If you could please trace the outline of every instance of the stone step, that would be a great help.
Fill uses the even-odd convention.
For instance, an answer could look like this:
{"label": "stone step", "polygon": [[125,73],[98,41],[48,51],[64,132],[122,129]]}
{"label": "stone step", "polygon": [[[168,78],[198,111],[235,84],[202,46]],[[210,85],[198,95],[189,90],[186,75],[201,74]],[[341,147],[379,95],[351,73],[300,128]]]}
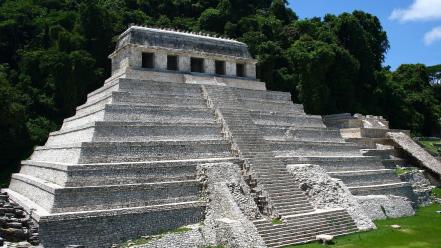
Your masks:
{"label": "stone step", "polygon": [[224,141],[218,140],[205,140],[203,141],[162,141],[140,142],[84,142],[80,144],[71,144],[63,146],[53,146],[37,147],[30,160],[48,162],[79,163],[96,163],[119,162],[133,162],[150,161],[167,160],[190,159],[213,158],[231,157],[230,144]]}
{"label": "stone step", "polygon": [[99,100],[111,95],[111,92],[116,91],[119,89],[119,85],[120,79],[118,79],[106,84],[99,88],[94,91],[93,91],[88,94],[87,95],[87,100],[86,104],[90,102],[94,102],[99,101]]}
{"label": "stone step", "polygon": [[200,85],[185,84],[179,83],[164,82],[160,82],[149,80],[124,79],[120,79],[119,84],[119,90],[122,91],[133,92],[138,93],[143,92],[147,92],[155,94],[165,94],[165,95],[169,94],[191,96],[195,96],[199,97],[202,96],[202,90]]}
{"label": "stone step", "polygon": [[348,187],[353,195],[393,195],[406,197],[410,199],[411,201],[416,202],[415,194],[413,192],[412,188],[409,183],[405,182],[397,182],[399,183],[381,184],[377,185],[359,186],[352,186]]}
{"label": "stone step", "polygon": [[91,122],[84,125],[77,126],[69,128],[70,127],[62,127],[59,131],[51,132],[45,145],[48,146],[64,144],[84,142],[92,141],[95,129],[96,122]]}
{"label": "stone step", "polygon": [[220,125],[213,123],[178,123],[156,122],[129,122],[97,121],[82,126],[70,128],[65,128],[59,131],[50,133],[46,146],[72,143],[96,141],[136,141],[169,140],[188,140],[223,139]]}
{"label": "stone step", "polygon": [[[280,207],[291,206],[292,203],[290,202],[284,202],[278,201],[273,203],[275,206]],[[309,201],[307,200],[300,200],[295,202],[297,203],[295,204],[300,205],[305,204],[309,204]]]}
{"label": "stone step", "polygon": [[332,177],[340,179],[348,186],[365,186],[382,184],[399,183],[402,181],[399,178],[395,173],[395,170],[387,169],[382,169],[380,170],[365,170],[357,171],[335,172],[329,172],[328,174]]}
{"label": "stone step", "polygon": [[281,116],[294,118],[299,117],[309,117],[306,114],[298,112],[284,110],[274,111],[265,110],[253,109],[243,111],[239,109],[231,109],[227,110],[222,110],[223,117],[235,120],[235,119],[240,120],[240,118],[248,117],[250,116],[254,118],[254,116],[269,116],[267,115],[276,116]]}
{"label": "stone step", "polygon": [[112,92],[113,102],[118,103],[143,104],[157,106],[172,106],[203,107],[207,106],[206,100],[200,95],[199,97],[195,96],[177,95],[170,94],[170,95],[164,93],[162,94],[156,94],[149,92]]}
{"label": "stone step", "polygon": [[325,141],[342,142],[344,141],[340,134],[339,129],[316,128],[311,128],[305,127],[301,128],[273,126],[260,126],[262,132],[264,136],[265,140],[292,140],[315,141]]}
{"label": "stone step", "polygon": [[[304,194],[300,191],[297,189],[292,190],[294,191],[278,189],[274,188],[270,188],[264,187],[265,190],[273,197],[282,197],[289,196],[288,200],[302,200],[307,199],[305,194]],[[265,184],[264,186],[266,186]]]}
{"label": "stone step", "polygon": [[380,157],[384,159],[389,159],[397,156],[396,150],[392,148],[390,149],[362,149],[361,152],[364,156],[375,156]]}
{"label": "stone step", "polygon": [[346,141],[358,144],[361,148],[370,149],[375,149],[377,144],[392,146],[393,145],[393,141],[391,139],[387,138],[367,138],[361,137],[363,138],[347,138]]}
{"label": "stone step", "polygon": [[[72,212],[68,213],[48,214],[37,205],[25,197],[13,191],[8,189],[8,193],[14,201],[25,207],[27,213],[33,208],[33,217],[40,220],[39,227],[39,233],[42,243],[47,244],[52,244],[52,247],[66,247],[72,244],[84,245],[88,247],[94,246],[109,247],[124,240],[138,238],[142,235],[152,235],[162,233],[165,231],[174,230],[179,227],[197,223],[204,219],[206,202],[200,201],[183,202],[177,203],[156,205],[140,207],[92,211]],[[120,233],[115,234],[115,230],[124,227],[124,234]],[[101,235],[90,235],[93,233],[98,233]]]}
{"label": "stone step", "polygon": [[141,142],[102,142],[86,143],[86,147],[83,147],[81,163],[119,162],[140,161],[155,161],[160,160],[187,159],[210,158],[215,158],[230,157],[231,155],[229,142],[218,140],[205,140],[203,141],[163,141]]}
{"label": "stone step", "polygon": [[140,123],[115,122],[99,122],[95,130],[93,141],[132,141],[175,140],[179,140],[183,141],[188,140],[223,140],[223,136],[221,132],[221,128],[219,124],[209,123]]}
{"label": "stone step", "polygon": [[30,199],[51,213],[76,212],[80,211],[103,210],[118,208],[124,208],[163,204],[191,201],[198,200],[198,195],[201,188],[199,181],[195,180],[135,184],[119,185],[106,185],[82,187],[62,187],[39,179],[32,176],[21,174],[14,174],[11,181],[10,189]]}
{"label": "stone step", "polygon": [[309,207],[302,208],[298,207],[294,209],[284,210],[278,210],[276,209],[278,215],[282,217],[287,216],[301,214],[309,213],[315,210],[314,209]]}
{"label": "stone step", "polygon": [[105,105],[103,105],[98,108],[90,112],[86,111],[81,113],[79,113],[71,117],[67,118],[63,120],[63,124],[61,129],[66,129],[79,128],[83,126],[88,125],[93,122],[98,121],[102,121],[104,120],[105,110]]}
{"label": "stone step", "polygon": [[76,112],[75,116],[86,115],[94,112],[103,108],[104,105],[112,103],[113,99],[112,96],[112,92],[109,93],[97,99],[92,100],[88,100],[85,104],[81,105],[76,108]]}
{"label": "stone step", "polygon": [[268,229],[262,229],[262,227],[257,227],[259,233],[262,237],[267,245],[271,248],[273,244],[279,244],[285,242],[298,242],[307,236],[311,241],[315,240],[315,236],[319,234],[324,234],[337,235],[341,233],[349,233],[358,231],[349,215],[338,214],[334,216],[321,216],[307,215],[309,216],[308,220],[299,222],[291,223],[284,222],[283,224],[273,225]]}
{"label": "stone step", "polygon": [[329,219],[333,219],[333,222],[338,222],[347,224],[354,224],[353,220],[348,214],[336,213],[324,215],[317,214],[313,213],[314,214],[309,214],[307,218],[293,221],[284,220],[282,224],[274,224],[268,223],[265,225],[255,225],[261,235],[266,238],[271,238],[271,235],[278,236],[277,234],[282,235],[286,234],[286,232],[294,233],[296,231],[301,231],[302,228],[306,227],[316,226],[320,226],[324,224],[329,226]]}
{"label": "stone step", "polygon": [[396,169],[398,167],[409,167],[410,165],[406,160],[398,158],[391,158],[389,159],[383,159],[382,162],[385,168],[392,169]]}
{"label": "stone step", "polygon": [[316,236],[321,234],[325,234],[335,236],[343,235],[359,231],[355,228],[351,228],[343,223],[338,223],[336,224],[342,226],[334,226],[330,225],[324,226],[319,226],[315,227],[313,226],[308,229],[302,230],[297,233],[291,233],[291,235],[286,235],[279,238],[274,238],[265,240],[268,247],[284,247],[287,245],[291,245],[302,244],[310,242],[316,241]]}
{"label": "stone step", "polygon": [[350,143],[328,142],[297,141],[269,141],[276,156],[285,156],[283,157],[292,156],[335,156],[339,155],[344,156],[355,156],[360,155],[360,151],[358,146]]}
{"label": "stone step", "polygon": [[408,130],[386,129],[388,128],[361,128],[359,129],[360,135],[361,137],[372,138],[386,138],[387,131],[388,132],[403,132],[407,134],[410,134]]}
{"label": "stone step", "polygon": [[182,160],[169,160],[153,162],[112,163],[90,164],[75,164],[49,163],[27,160],[22,162],[20,173],[33,176],[46,181],[54,183],[63,187],[72,187],[91,186],[110,185],[131,184],[159,182],[192,180],[196,179],[196,168],[198,164],[205,163],[230,162],[239,164],[240,162],[234,158],[221,158],[217,159],[204,159]]}
{"label": "stone step", "polygon": [[269,114],[263,115],[259,115],[253,114],[252,117],[256,125],[260,126],[265,125],[277,126],[294,127],[325,127],[320,117],[318,116],[310,116],[306,115],[302,116],[303,115],[296,116],[274,115]]}
{"label": "stone step", "polygon": [[211,110],[203,108],[172,107],[143,106],[126,105],[120,104],[119,105],[113,104],[111,105],[106,105],[104,120],[109,121],[142,121],[157,122],[166,120],[169,122],[190,122],[190,121],[198,123],[215,123],[214,114]]}
{"label": "stone step", "polygon": [[259,233],[262,237],[266,243],[278,242],[281,240],[288,240],[293,237],[297,237],[298,240],[300,236],[301,237],[310,236],[315,240],[315,236],[321,234],[326,234],[326,232],[336,232],[343,231],[350,232],[359,231],[354,227],[353,222],[350,218],[349,220],[336,220],[330,226],[329,220],[319,220],[308,223],[301,226],[294,226],[290,228],[287,228],[276,231],[272,230],[267,232],[259,230]]}
{"label": "stone step", "polygon": [[215,121],[213,112],[204,106],[197,107],[169,106],[154,106],[130,104],[104,104],[92,109],[78,113],[75,116],[64,119],[63,128],[70,128],[82,126],[94,121],[100,121],[104,120],[113,121],[163,121],[164,119],[169,121],[173,120],[176,122],[193,120],[193,121],[201,123],[214,123]]}
{"label": "stone step", "polygon": [[291,101],[291,95],[289,92],[269,91],[255,90],[238,88],[234,91],[243,99],[255,99],[274,100]]}
{"label": "stone step", "polygon": [[[295,223],[299,223],[303,221],[307,221],[318,217],[334,216],[337,214],[346,214],[347,213],[345,209],[339,208],[334,208],[336,209],[318,210],[317,210],[311,213],[292,216],[288,216],[283,218],[284,222]],[[280,227],[279,225],[275,225],[271,223],[268,219],[258,219],[253,221],[253,223],[256,227],[261,226],[276,227]]]}
{"label": "stone step", "polygon": [[[316,236],[306,236],[306,237],[299,239],[286,239],[282,241],[280,241],[276,243],[270,244],[266,244],[269,246],[267,247],[275,248],[279,248],[288,247],[291,245],[300,245],[316,241]],[[336,231],[330,231],[326,230],[321,232],[316,232],[317,235],[322,234],[332,234],[332,236],[342,236],[356,232],[358,230],[347,231],[349,232],[344,231],[340,232]]]}
{"label": "stone step", "polygon": [[332,172],[345,171],[366,170],[385,169],[381,159],[377,157],[367,156],[359,156],[348,156],[344,157],[334,156],[324,156],[320,157],[308,156],[301,156],[281,157],[278,158],[286,165],[291,164],[313,164],[318,165],[327,171]]}

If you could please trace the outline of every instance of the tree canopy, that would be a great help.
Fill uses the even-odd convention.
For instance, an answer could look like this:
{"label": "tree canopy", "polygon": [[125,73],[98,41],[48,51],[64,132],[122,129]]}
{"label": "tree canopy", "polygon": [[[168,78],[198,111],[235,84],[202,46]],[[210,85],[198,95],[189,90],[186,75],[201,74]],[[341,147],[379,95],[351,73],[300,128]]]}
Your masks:
{"label": "tree canopy", "polygon": [[107,57],[115,47],[116,38],[130,23],[214,33],[235,38],[247,43],[253,56],[258,60],[257,76],[267,84],[267,89],[291,92],[295,102],[304,104],[306,111],[311,114],[328,114],[344,112],[384,115],[395,128],[409,128],[414,134],[428,135],[439,130],[441,92],[439,84],[434,84],[440,77],[440,67],[426,67],[422,65],[404,65],[393,72],[382,64],[389,46],[386,33],[377,17],[360,11],[338,15],[327,15],[322,18],[300,19],[284,0],[100,0],[96,1],[78,0],[0,0],[0,114],[2,118],[0,134],[0,166],[3,177],[9,177],[9,173],[17,169],[20,160],[25,159],[30,155],[34,146],[44,144],[49,133],[59,128],[63,119],[75,113],[75,107],[85,102],[87,93],[101,86],[110,73],[110,64]]}

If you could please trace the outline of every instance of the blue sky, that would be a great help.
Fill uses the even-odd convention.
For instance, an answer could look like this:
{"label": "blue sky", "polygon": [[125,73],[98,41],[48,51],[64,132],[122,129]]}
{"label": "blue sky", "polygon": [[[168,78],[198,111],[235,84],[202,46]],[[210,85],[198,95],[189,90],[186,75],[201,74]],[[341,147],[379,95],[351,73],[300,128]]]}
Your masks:
{"label": "blue sky", "polygon": [[355,10],[361,10],[376,15],[381,21],[383,27],[387,32],[391,47],[386,56],[385,65],[389,65],[395,70],[400,64],[411,63],[421,63],[429,65],[441,64],[441,0],[338,0],[289,0],[289,5],[297,14],[301,18],[322,17],[327,13],[338,14]]}

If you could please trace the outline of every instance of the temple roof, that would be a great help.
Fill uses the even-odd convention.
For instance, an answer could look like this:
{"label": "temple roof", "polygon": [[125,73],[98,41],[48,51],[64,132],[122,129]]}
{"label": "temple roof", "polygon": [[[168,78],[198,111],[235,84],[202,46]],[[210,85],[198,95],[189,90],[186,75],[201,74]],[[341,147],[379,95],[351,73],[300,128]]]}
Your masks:
{"label": "temple roof", "polygon": [[151,28],[139,26],[132,26],[120,35],[117,45],[117,49],[129,44],[135,44],[149,47],[153,47],[184,50],[200,52],[245,58],[248,59],[253,59],[246,44],[235,40],[215,37],[205,35],[161,29]]}

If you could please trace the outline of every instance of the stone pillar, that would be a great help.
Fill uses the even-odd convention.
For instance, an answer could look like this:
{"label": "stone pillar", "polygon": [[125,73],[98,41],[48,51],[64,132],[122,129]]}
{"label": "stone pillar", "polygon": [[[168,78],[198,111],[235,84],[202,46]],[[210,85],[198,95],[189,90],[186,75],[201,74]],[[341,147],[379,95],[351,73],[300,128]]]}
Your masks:
{"label": "stone pillar", "polygon": [[255,79],[256,77],[256,65],[253,63],[246,63],[245,66],[245,76],[249,78]]}
{"label": "stone pillar", "polygon": [[154,68],[160,70],[166,70],[167,68],[167,53],[166,53],[162,51],[158,51],[154,53]]}
{"label": "stone pillar", "polygon": [[204,59],[204,72],[208,74],[215,74],[215,61],[212,59]]}
{"label": "stone pillar", "polygon": [[190,67],[190,58],[189,56],[185,56],[181,55],[179,56],[178,57],[178,65],[179,71],[186,72],[190,72],[191,68]]}
{"label": "stone pillar", "polygon": [[136,47],[132,47],[128,53],[129,53],[129,57],[128,66],[132,68],[141,68],[142,66],[142,50]]}
{"label": "stone pillar", "polygon": [[236,62],[234,61],[226,61],[226,74],[227,76],[231,76],[235,77],[237,76],[236,73]]}

